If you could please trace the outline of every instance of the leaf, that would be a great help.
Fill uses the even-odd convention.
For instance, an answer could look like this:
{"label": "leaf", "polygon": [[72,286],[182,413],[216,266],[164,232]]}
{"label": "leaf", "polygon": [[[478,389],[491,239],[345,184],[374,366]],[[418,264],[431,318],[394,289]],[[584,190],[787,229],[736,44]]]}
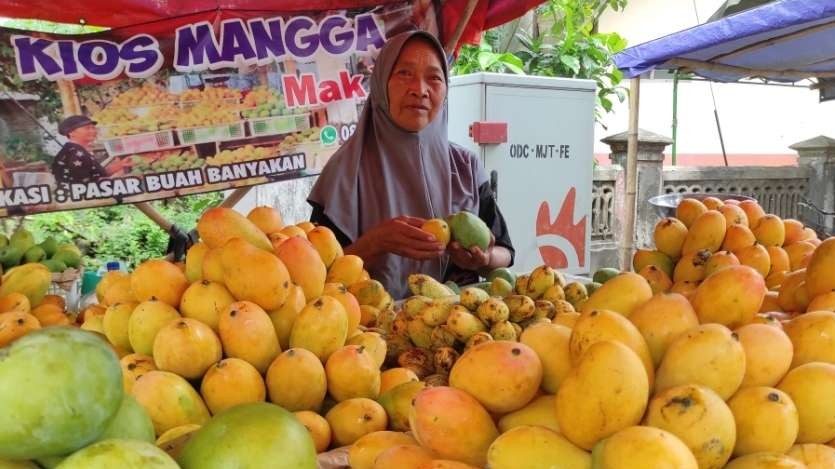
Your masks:
{"label": "leaf", "polygon": [[575,74],[579,72],[580,68],[580,61],[577,57],[565,55],[561,55],[559,61],[575,73]]}

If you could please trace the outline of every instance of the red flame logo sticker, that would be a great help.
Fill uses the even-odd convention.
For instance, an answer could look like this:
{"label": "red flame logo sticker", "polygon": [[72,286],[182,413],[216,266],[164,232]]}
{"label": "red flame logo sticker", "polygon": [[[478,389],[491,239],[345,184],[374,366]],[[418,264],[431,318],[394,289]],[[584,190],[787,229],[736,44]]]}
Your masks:
{"label": "red flame logo sticker", "polygon": [[553,268],[581,267],[585,265],[585,242],[587,216],[583,216],[577,223],[573,222],[575,213],[576,187],[572,187],[566,195],[556,219],[551,223],[551,216],[550,207],[547,201],[543,201],[539,208],[536,224],[537,243],[544,263]]}

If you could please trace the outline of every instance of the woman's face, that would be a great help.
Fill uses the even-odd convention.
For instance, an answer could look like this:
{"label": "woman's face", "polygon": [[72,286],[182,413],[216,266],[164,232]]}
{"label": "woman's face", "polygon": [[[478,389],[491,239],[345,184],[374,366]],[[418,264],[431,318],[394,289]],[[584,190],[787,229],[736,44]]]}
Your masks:
{"label": "woman's face", "polygon": [[96,140],[97,134],[97,129],[94,124],[89,124],[78,128],[71,131],[68,136],[70,140],[75,142],[83,146],[91,145]]}
{"label": "woman's face", "polygon": [[443,67],[436,49],[424,40],[415,39],[407,42],[402,49],[390,76],[387,86],[389,106],[389,113],[396,124],[404,130],[415,132],[422,130],[433,120],[441,109],[446,96],[447,88]]}

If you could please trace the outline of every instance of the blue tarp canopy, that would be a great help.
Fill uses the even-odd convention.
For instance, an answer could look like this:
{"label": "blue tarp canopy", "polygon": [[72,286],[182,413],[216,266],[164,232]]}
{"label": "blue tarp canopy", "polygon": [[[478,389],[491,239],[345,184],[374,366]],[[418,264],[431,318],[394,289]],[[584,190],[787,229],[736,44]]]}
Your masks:
{"label": "blue tarp canopy", "polygon": [[675,69],[691,72],[706,78],[718,81],[734,81],[745,78],[762,78],[775,81],[792,82],[807,78],[835,78],[835,0],[781,0],[707,23],[626,49],[614,57],[615,64],[631,78],[654,69]]}

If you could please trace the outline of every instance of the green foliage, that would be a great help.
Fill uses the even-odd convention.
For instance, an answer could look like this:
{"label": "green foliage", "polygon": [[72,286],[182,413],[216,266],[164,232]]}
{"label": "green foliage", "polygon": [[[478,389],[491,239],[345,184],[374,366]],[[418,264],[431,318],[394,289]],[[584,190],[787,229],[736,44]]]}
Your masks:
{"label": "green foliage", "polygon": [[513,31],[519,46],[511,52],[501,50],[502,46],[511,43],[500,34],[507,34],[506,30],[487,32],[480,46],[464,46],[453,68],[453,73],[462,74],[483,71],[520,73],[516,69],[521,61],[523,73],[534,75],[588,79],[594,80],[597,85],[597,104],[595,113],[598,119],[613,108],[613,100],[625,101],[627,88],[618,85],[624,76],[613,64],[610,58],[626,46],[626,40],[616,33],[600,33],[596,31],[597,20],[606,9],[621,10],[626,6],[626,0],[550,0],[536,11],[536,26],[527,31],[520,28]]}
{"label": "green foliage", "polygon": [[44,161],[48,162],[52,160],[52,156],[45,152],[42,142],[33,135],[28,133],[13,133],[2,142],[2,153],[4,161],[16,161],[25,162]]}
{"label": "green foliage", "polygon": [[[85,253],[85,263],[88,268],[96,269],[109,259],[122,259],[134,266],[143,260],[163,256],[168,245],[169,235],[132,205],[118,205],[109,207],[41,214],[24,217],[23,223],[34,235],[37,241],[52,235],[58,242],[75,242]],[[205,209],[219,204],[223,198],[223,192],[217,192],[182,197],[160,202],[155,206],[170,221],[185,230],[194,229],[198,217]],[[5,230],[8,235],[17,227],[7,221]]]}

